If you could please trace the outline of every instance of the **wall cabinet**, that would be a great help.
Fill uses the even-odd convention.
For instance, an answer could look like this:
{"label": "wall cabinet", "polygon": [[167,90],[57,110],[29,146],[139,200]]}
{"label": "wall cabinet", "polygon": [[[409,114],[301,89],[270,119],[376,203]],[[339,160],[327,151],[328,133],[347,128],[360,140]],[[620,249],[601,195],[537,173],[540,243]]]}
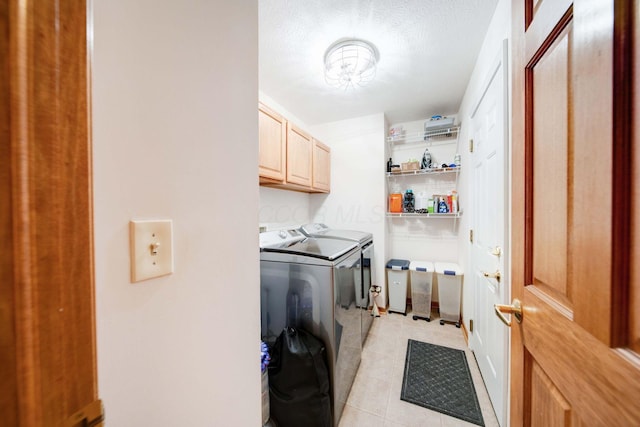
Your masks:
{"label": "wall cabinet", "polygon": [[297,191],[313,193],[328,193],[330,189],[330,148],[313,137],[263,104],[259,104],[259,171],[260,185]]}
{"label": "wall cabinet", "polygon": [[330,148],[321,142],[314,139],[313,154],[313,175],[312,186],[315,191],[320,192],[330,192],[330,178],[331,174],[330,163]]}
{"label": "wall cabinet", "polygon": [[288,121],[287,126],[287,162],[286,179],[287,183],[310,188],[312,183],[313,151],[313,142],[312,137]]}
{"label": "wall cabinet", "polygon": [[260,182],[276,182],[283,183],[285,180],[286,166],[286,143],[287,121],[281,116],[262,104],[259,104],[259,172]]}

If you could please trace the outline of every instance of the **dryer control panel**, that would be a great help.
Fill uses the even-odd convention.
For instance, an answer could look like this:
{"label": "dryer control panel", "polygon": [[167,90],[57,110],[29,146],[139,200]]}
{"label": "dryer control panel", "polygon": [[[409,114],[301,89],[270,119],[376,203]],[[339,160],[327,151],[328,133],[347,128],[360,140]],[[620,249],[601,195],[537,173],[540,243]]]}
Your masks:
{"label": "dryer control panel", "polygon": [[306,238],[298,229],[285,229],[281,230],[277,230],[260,233],[260,248],[269,248],[287,246],[291,244],[305,239]]}

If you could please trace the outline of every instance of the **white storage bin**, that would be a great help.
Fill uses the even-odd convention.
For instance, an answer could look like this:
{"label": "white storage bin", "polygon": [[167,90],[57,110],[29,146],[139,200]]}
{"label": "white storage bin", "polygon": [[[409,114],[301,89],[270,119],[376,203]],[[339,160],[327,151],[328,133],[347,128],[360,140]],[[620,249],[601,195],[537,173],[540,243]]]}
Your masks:
{"label": "white storage bin", "polygon": [[446,322],[455,323],[456,327],[460,328],[460,316],[461,294],[462,279],[463,275],[462,271],[458,265],[454,263],[435,262],[435,270],[438,276],[438,289],[439,299],[440,323],[442,326]]}
{"label": "white storage bin", "polygon": [[432,281],[434,269],[434,263],[426,261],[411,261],[409,266],[411,281],[411,298],[412,304],[413,320],[422,319],[430,322],[431,312],[432,290]]}
{"label": "white storage bin", "polygon": [[396,259],[390,259],[386,265],[389,295],[389,307],[388,312],[394,312],[402,314],[406,316],[406,302],[407,288],[408,272],[410,261],[408,260]]}

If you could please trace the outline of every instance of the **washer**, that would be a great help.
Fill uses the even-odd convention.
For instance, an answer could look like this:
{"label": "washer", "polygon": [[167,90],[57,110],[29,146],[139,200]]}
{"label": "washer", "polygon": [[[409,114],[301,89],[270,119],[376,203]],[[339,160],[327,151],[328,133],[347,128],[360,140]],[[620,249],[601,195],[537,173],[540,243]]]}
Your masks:
{"label": "washer", "polygon": [[334,426],[337,426],[360,363],[362,350],[361,335],[361,310],[355,309],[355,303],[345,306],[341,291],[355,289],[354,278],[360,265],[361,251],[357,243],[345,240],[309,238],[296,229],[283,230],[260,233],[261,338],[271,346],[285,327],[301,328],[319,338],[325,345],[330,379]]}
{"label": "washer", "polygon": [[362,334],[361,341],[363,346],[372,324],[374,317],[367,312],[370,304],[370,290],[371,286],[377,284],[375,277],[375,269],[373,265],[374,255],[374,247],[373,236],[371,233],[354,230],[347,230],[333,229],[322,223],[311,223],[303,226],[300,229],[304,235],[316,238],[344,240],[348,241],[355,242],[360,246],[361,254],[360,267],[356,273],[354,295],[356,306],[366,311],[361,316]]}

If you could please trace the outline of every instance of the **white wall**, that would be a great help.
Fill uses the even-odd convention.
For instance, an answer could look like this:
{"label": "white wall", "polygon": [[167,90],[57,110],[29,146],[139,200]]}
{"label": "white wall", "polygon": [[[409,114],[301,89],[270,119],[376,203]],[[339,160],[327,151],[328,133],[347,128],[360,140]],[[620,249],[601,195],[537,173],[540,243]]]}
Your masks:
{"label": "white wall", "polygon": [[[375,246],[375,281],[382,286],[385,280],[384,271],[386,238],[385,233],[385,211],[384,174],[386,166],[384,149],[385,119],[384,114],[380,113],[363,117],[319,125],[312,127],[312,134],[331,147],[331,194],[310,195],[310,211],[314,222],[324,222],[332,228],[358,230],[372,233]],[[386,298],[386,293],[380,296],[380,300]]]}
{"label": "white wall", "polygon": [[311,222],[309,210],[309,194],[300,192],[261,186],[259,191],[260,197],[260,206],[259,210],[260,226],[266,228],[266,230],[276,230],[284,228],[298,228],[302,225]]}
{"label": "white wall", "polygon": [[[481,95],[482,86],[487,80],[490,68],[501,51],[503,40],[510,39],[511,29],[511,6],[509,0],[499,0],[498,4],[484,40],[476,63],[462,101],[459,113],[460,119],[463,123],[460,140],[468,144],[470,136],[470,127],[465,127],[464,123],[470,123],[471,110]],[[473,212],[470,202],[468,208],[461,220],[461,231],[459,241],[459,255],[460,263],[464,271],[471,271],[469,260],[471,245],[469,244],[468,233]],[[472,176],[471,171],[463,166],[471,164],[471,155],[467,149],[461,150],[462,162],[460,196],[462,200],[470,200],[472,187],[468,177]],[[474,317],[474,294],[471,286],[463,286],[463,301],[462,314],[465,325],[469,331],[469,319]],[[510,286],[510,282],[505,280],[505,286]],[[509,52],[511,47],[509,42]]]}
{"label": "white wall", "polygon": [[[100,396],[104,402],[109,426],[258,426],[261,419],[259,352],[259,307],[257,133],[258,71],[257,1],[244,1],[94,0],[93,99],[93,140],[98,372]],[[134,284],[129,281],[128,221],[137,218],[171,218],[174,222],[175,274]]]}

